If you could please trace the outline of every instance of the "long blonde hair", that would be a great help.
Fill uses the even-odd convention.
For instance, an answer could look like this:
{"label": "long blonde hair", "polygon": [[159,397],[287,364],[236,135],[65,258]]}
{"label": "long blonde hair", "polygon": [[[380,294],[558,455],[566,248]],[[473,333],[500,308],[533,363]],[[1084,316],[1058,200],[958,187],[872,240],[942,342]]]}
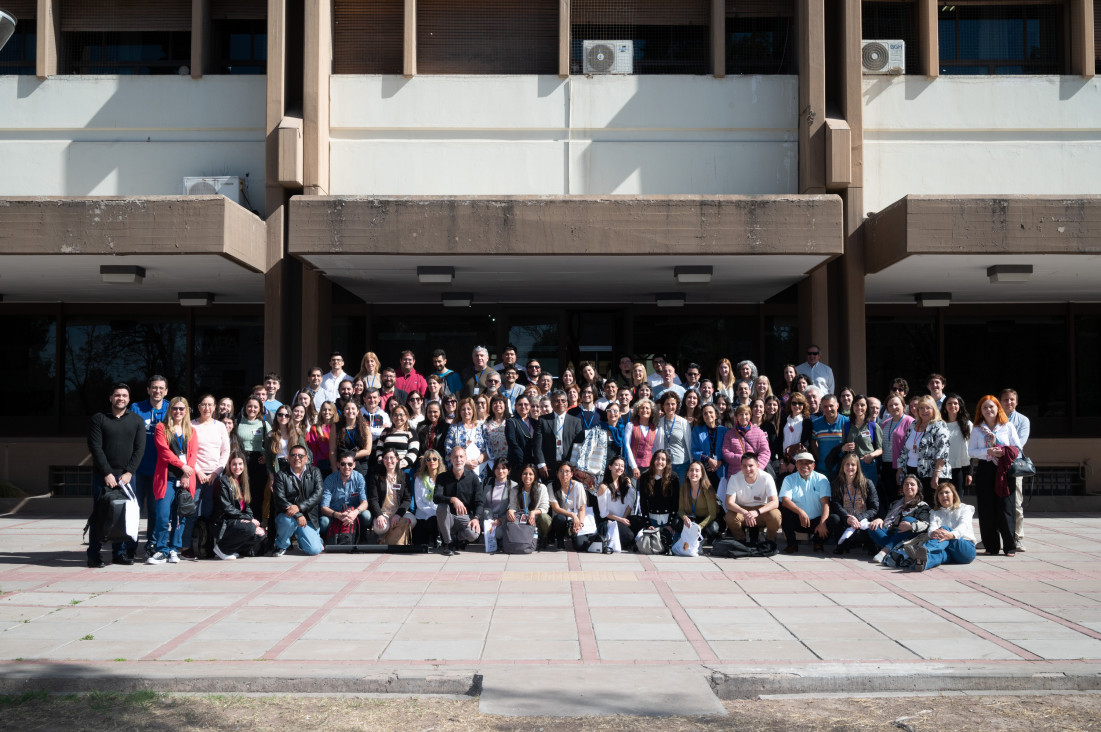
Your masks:
{"label": "long blonde hair", "polygon": [[165,426],[166,440],[169,432],[174,427],[171,416],[172,412],[172,406],[177,405],[182,405],[185,407],[184,416],[181,425],[181,430],[182,436],[185,440],[190,441],[193,435],[193,431],[190,416],[190,407],[186,398],[178,395],[170,400],[168,408],[165,412],[165,416],[162,421]]}

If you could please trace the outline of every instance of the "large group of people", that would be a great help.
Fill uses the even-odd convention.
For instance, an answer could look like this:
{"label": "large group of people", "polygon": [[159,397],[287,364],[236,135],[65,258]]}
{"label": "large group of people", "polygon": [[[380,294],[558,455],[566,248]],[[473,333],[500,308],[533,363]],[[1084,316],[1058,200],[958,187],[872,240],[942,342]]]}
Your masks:
{"label": "large group of people", "polygon": [[[888,566],[925,570],[946,562],[970,563],[978,546],[988,554],[1023,552],[1021,485],[1012,468],[1030,434],[1012,388],[977,399],[973,424],[965,402],[939,373],[927,376],[925,392],[911,396],[908,382],[896,378],[883,399],[838,386],[817,345],[808,346],[806,363],[784,365],[775,384],[750,361],[719,360],[710,379],[697,363],[684,364],[683,379],[674,360],[657,354],[647,363],[624,354],[605,375],[590,361],[549,374],[534,357],[521,366],[510,344],[492,366],[487,348],[474,347],[470,365],[456,373],[442,350],[431,352],[431,372],[419,374],[413,351],[402,351],[398,368],[383,365],[372,351],[362,355],[357,373],[346,372],[343,354],[333,352],[328,366],[309,369],[308,383],[285,399],[279,375],[270,372],[241,403],[203,393],[194,404],[171,393],[163,375],[148,378],[147,399],[131,404],[130,386],[115,384],[106,410],[93,417],[89,435],[95,491],[130,483],[148,518],[143,560],[148,564],[175,563],[205,553],[194,537],[201,521],[211,554],[224,561],[267,552],[280,557],[292,547],[313,556],[334,545],[372,543],[421,547],[451,555],[475,540],[498,548],[509,524],[530,525],[535,550],[631,551],[643,531],[656,529],[667,548],[686,530],[698,531],[705,544],[733,540],[764,548],[797,553],[804,535],[813,552],[864,550]],[[112,546],[112,563],[134,564],[138,543],[126,540]],[[94,535],[88,546],[88,566],[105,566]],[[959,501],[966,486],[973,488],[978,511]],[[981,543],[975,541],[973,514],[978,513]]]}

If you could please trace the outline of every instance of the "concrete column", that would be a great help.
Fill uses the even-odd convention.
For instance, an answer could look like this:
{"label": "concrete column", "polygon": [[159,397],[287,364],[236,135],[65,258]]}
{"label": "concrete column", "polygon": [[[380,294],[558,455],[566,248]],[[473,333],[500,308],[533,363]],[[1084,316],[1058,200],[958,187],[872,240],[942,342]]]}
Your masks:
{"label": "concrete column", "polygon": [[305,7],[304,80],[303,159],[304,193],[308,195],[328,195],[330,158],[329,153],[329,89],[332,64],[332,0],[307,0]]}
{"label": "concrete column", "polygon": [[715,78],[722,78],[726,77],[725,68],[725,43],[726,39],[725,28],[725,0],[711,0],[711,43],[713,74]]}
{"label": "concrete column", "polygon": [[58,51],[60,44],[60,0],[37,0],[36,37],[36,76],[41,80],[58,74]]}
{"label": "concrete column", "polygon": [[1071,74],[1081,76],[1085,78],[1094,78],[1096,58],[1094,16],[1094,3],[1098,0],[1071,0],[1069,7],[1070,14],[1069,25],[1071,32]]}
{"label": "concrete column", "polygon": [[211,57],[211,13],[210,0],[192,0],[191,68],[191,78],[200,79],[207,72]]}
{"label": "concrete column", "polygon": [[416,38],[417,34],[416,15],[416,0],[405,0],[404,5],[403,50],[403,74],[406,78],[415,76],[417,72],[416,61]]}
{"label": "concrete column", "polygon": [[264,369],[286,376],[287,366],[284,357],[284,330],[287,294],[284,281],[283,260],[285,249],[285,208],[286,194],[278,179],[279,159],[279,127],[285,111],[285,41],[286,23],[285,0],[268,0],[268,24],[265,126],[266,136],[265,193],[268,233],[268,268],[265,275],[264,346]]}
{"label": "concrete column", "polygon": [[320,271],[304,266],[302,273],[302,345],[300,355],[301,374],[305,377],[312,366],[327,364],[327,354],[331,352],[331,314],[332,294],[331,283]]}
{"label": "concrete column", "polygon": [[821,352],[821,362],[830,363],[829,331],[828,321],[829,311],[827,264],[823,264],[808,274],[798,285],[798,309],[800,354],[804,352],[807,345],[814,343],[819,345]]}
{"label": "concrete column", "polygon": [[919,53],[921,65],[920,72],[931,79],[939,76],[939,46],[938,5],[937,0],[918,0],[917,6],[918,22],[918,42],[920,46]]}
{"label": "concrete column", "polygon": [[559,0],[559,34],[558,75],[563,78],[569,77],[570,73],[571,37],[571,0]]}
{"label": "concrete column", "polygon": [[798,0],[796,8],[799,40],[798,54],[799,66],[799,113],[798,117],[799,161],[799,188],[801,193],[825,193],[825,33],[824,7],[820,0]]}

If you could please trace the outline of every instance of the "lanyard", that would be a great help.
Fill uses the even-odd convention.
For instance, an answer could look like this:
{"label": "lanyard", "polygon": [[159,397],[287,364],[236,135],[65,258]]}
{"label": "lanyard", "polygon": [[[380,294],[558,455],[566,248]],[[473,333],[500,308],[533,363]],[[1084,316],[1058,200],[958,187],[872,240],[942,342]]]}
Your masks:
{"label": "lanyard", "polygon": [[[855,501],[857,495],[857,490],[855,485],[845,485],[843,489],[846,504],[845,508],[852,508],[854,511],[856,506]],[[852,490],[850,491],[850,486]]]}
{"label": "lanyard", "polygon": [[668,449],[670,445],[673,431],[676,425],[676,419],[675,415],[671,422],[663,416],[663,425],[664,441],[663,446]]}
{"label": "lanyard", "polygon": [[524,508],[524,512],[525,514],[529,513],[528,508],[528,496],[526,492],[521,487],[521,495],[523,500]]}
{"label": "lanyard", "polygon": [[568,511],[569,509],[571,496],[573,491],[573,481],[571,480],[567,491],[565,495],[564,508]]}
{"label": "lanyard", "polygon": [[580,409],[585,430],[590,430],[596,418],[596,413],[594,409],[591,413],[592,416],[587,419],[585,418],[586,412],[584,409]]}
{"label": "lanyard", "polygon": [[350,444],[354,447],[356,446],[356,432],[357,428],[353,428],[350,430],[345,427],[345,432],[346,438]]}
{"label": "lanyard", "polygon": [[186,442],[181,435],[175,433],[173,437],[177,450],[177,452],[181,454],[186,454]]}
{"label": "lanyard", "polygon": [[696,517],[696,508],[698,501],[699,496],[702,491],[702,485],[698,484],[696,494],[693,500],[692,506],[691,517],[694,518]]}

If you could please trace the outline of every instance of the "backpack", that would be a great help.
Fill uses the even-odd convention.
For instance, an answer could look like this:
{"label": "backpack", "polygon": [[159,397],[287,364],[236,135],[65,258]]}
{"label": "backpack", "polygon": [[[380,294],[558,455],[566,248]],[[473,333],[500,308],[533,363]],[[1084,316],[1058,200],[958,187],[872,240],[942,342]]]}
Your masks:
{"label": "backpack", "polygon": [[213,557],[213,548],[215,541],[214,530],[209,519],[200,517],[195,519],[193,534],[193,543],[195,554],[198,559],[209,559]]}
{"label": "backpack", "polygon": [[650,555],[662,555],[666,553],[666,548],[663,541],[662,531],[658,528],[644,528],[635,536],[635,543],[636,547],[640,553]]}
{"label": "backpack", "polygon": [[763,540],[752,547],[734,539],[722,539],[714,542],[711,553],[711,557],[732,558],[755,557],[767,557],[776,554],[777,550],[775,542]]}

